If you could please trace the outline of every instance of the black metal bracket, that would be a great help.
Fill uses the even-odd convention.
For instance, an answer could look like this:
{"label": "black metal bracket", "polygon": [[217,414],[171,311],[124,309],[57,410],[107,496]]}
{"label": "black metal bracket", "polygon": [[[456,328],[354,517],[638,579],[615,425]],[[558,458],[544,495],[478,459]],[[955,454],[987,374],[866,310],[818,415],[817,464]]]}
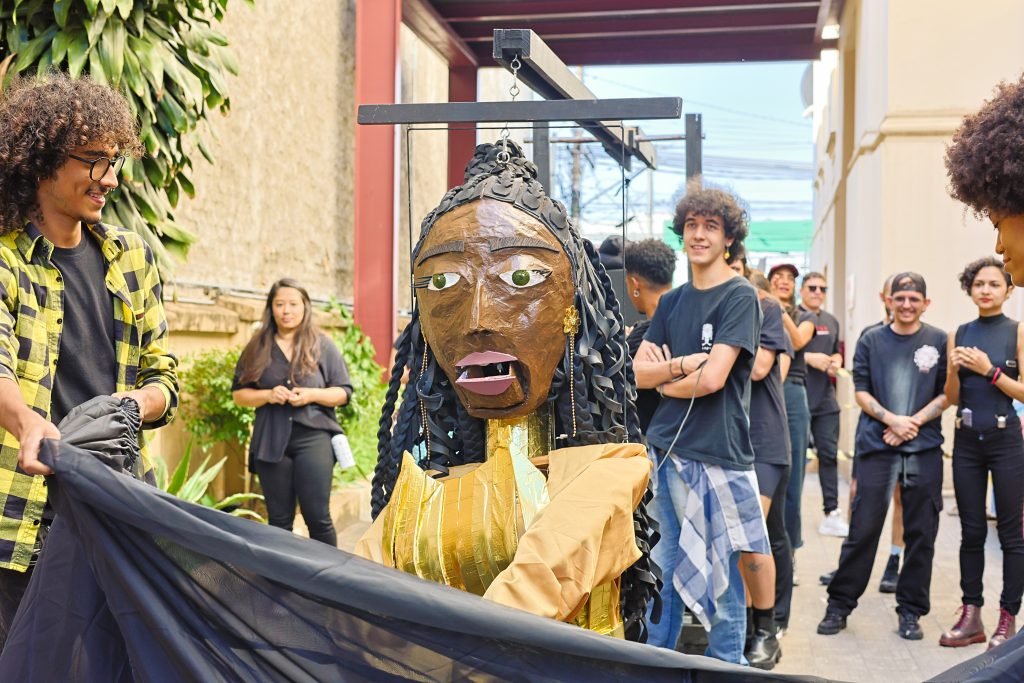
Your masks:
{"label": "black metal bracket", "polygon": [[[535,32],[529,29],[493,29],[493,56],[496,61],[510,70],[513,58],[519,57],[520,66],[517,77],[548,101],[573,100],[581,101],[596,100],[596,96],[568,67]],[[655,147],[652,143],[637,141],[642,135],[639,129],[603,122],[619,117],[603,117],[585,121],[577,119],[563,119],[576,121],[598,139],[608,154],[627,169],[631,169],[630,156],[652,169],[656,167]],[[649,116],[644,112],[625,118],[678,118],[679,114],[673,117]],[[623,159],[622,148],[624,144],[628,157]],[[682,104],[679,98],[680,113]]]}

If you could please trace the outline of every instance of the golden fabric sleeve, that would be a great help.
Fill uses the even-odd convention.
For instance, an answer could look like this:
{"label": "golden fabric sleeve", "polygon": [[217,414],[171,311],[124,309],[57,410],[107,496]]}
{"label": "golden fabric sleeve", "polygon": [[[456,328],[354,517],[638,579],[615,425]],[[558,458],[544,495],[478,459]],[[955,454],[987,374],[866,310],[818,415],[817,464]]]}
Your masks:
{"label": "golden fabric sleeve", "polygon": [[548,483],[551,500],[520,540],[514,560],[495,580],[483,595],[485,599],[563,621],[571,621],[584,606],[594,588],[616,579],[641,556],[633,532],[633,512],[646,490],[651,467],[644,448],[637,444],[609,444],[561,449],[551,452]]}

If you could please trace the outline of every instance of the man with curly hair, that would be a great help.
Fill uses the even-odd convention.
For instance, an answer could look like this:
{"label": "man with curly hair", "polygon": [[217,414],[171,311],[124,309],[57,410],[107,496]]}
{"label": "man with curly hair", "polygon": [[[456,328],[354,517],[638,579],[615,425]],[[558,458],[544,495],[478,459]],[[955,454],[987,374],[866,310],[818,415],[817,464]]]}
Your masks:
{"label": "man with curly hair", "polygon": [[145,428],[159,427],[171,418],[177,403],[176,359],[168,352],[167,326],[161,299],[161,285],[151,251],[137,234],[102,223],[101,214],[110,192],[118,187],[118,174],[128,156],[139,157],[141,150],[135,119],[125,98],[107,86],[55,72],[39,79],[16,79],[0,97],[0,399],[0,648],[5,639],[54,515],[47,503],[47,467],[37,459],[42,439],[61,437],[56,425],[74,407],[99,395],[129,396],[138,403]]}
{"label": "man with curly hair", "polygon": [[[657,469],[654,514],[661,526],[662,539],[651,554],[664,572],[663,609],[660,623],[652,626],[648,643],[673,648],[681,629],[684,602],[709,631],[707,655],[736,663],[744,662],[746,612],[744,586],[739,569],[740,555],[748,572],[764,579],[752,589],[755,628],[774,637],[774,570],[754,472],[747,403],[761,323],[760,305],[754,287],[729,268],[730,249],[742,243],[748,232],[747,215],[735,197],[724,190],[704,187],[695,179],[677,207],[672,229],[681,236],[692,270],[692,281],[663,295],[636,357],[635,369],[638,388],[656,388],[663,395],[646,435]],[[773,650],[772,657],[758,664],[770,669],[778,656]]]}
{"label": "man with curly hair", "polygon": [[950,194],[971,208],[979,218],[987,217],[997,230],[996,252],[1003,257],[1004,268],[1018,287],[1024,285],[1024,75],[1015,83],[1002,83],[997,87],[995,96],[976,113],[965,118],[947,151],[946,166],[951,185]]}

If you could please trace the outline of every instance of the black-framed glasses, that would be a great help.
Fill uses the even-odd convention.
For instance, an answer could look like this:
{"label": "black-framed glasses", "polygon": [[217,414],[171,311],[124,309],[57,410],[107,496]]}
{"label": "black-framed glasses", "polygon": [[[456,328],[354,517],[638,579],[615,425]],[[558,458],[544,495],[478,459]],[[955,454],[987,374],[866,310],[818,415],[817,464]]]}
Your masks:
{"label": "black-framed glasses", "polygon": [[104,157],[100,157],[93,159],[89,159],[77,156],[69,153],[68,157],[90,165],[89,175],[91,180],[98,181],[105,177],[109,169],[113,168],[115,177],[118,176],[127,158],[123,155],[118,155],[112,158]]}
{"label": "black-framed glasses", "polygon": [[825,285],[807,285],[808,290],[811,292],[819,292],[823,294],[827,293],[828,287]]}

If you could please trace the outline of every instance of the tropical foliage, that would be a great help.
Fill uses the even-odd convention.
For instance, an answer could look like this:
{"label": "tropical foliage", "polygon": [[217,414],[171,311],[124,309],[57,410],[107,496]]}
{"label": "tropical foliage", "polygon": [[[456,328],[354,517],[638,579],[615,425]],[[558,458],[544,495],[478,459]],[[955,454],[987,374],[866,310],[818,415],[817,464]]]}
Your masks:
{"label": "tropical foliage", "polygon": [[210,466],[208,455],[190,475],[192,444],[190,443],[174,471],[169,476],[166,464],[160,457],[154,460],[154,473],[158,487],[185,501],[224,511],[236,516],[248,517],[261,522],[266,521],[259,513],[241,506],[252,501],[262,501],[264,496],[254,493],[236,493],[218,500],[208,493],[209,486],[217,477],[226,462],[226,457]]}

